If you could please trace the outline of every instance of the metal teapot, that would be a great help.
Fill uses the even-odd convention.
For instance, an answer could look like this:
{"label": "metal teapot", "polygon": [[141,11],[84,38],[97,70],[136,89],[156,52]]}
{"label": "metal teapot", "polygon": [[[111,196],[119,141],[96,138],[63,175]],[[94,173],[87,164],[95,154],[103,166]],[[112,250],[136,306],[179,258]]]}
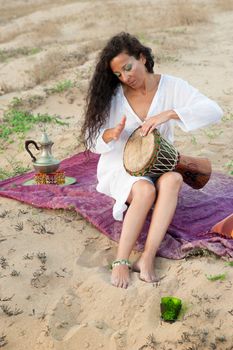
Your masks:
{"label": "metal teapot", "polygon": [[[34,168],[37,173],[42,173],[49,174],[54,172],[59,168],[60,162],[53,157],[51,152],[51,148],[54,143],[50,140],[45,132],[43,132],[41,140],[39,141],[40,147],[37,144],[34,140],[26,140],[25,143],[25,148],[30,155],[32,159],[33,165]],[[29,149],[29,144],[33,144],[36,148],[37,150],[41,150],[41,155],[37,158],[35,157]]]}

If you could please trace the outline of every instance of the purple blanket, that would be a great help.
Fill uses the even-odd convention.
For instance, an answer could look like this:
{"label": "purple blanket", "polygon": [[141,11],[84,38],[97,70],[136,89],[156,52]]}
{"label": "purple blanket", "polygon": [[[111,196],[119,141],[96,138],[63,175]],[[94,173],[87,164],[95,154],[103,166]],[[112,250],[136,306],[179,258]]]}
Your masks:
{"label": "purple blanket", "polygon": [[[233,260],[233,239],[224,238],[220,235],[207,233],[213,225],[233,212],[233,178],[225,175],[214,173],[209,182],[201,191],[194,190],[184,184],[180,193],[178,204],[174,218],[163,241],[157,254],[159,256],[175,259],[183,258],[194,249],[206,249],[226,259]],[[113,240],[119,241],[122,223],[114,220],[112,216],[113,199],[99,193],[95,189],[97,180],[96,177],[96,169],[99,156],[91,153],[88,162],[83,152],[64,160],[61,164],[61,169],[65,170],[66,176],[71,176],[77,178],[77,183],[64,187],[53,185],[28,186],[26,187],[21,185],[25,180],[33,178],[33,172],[29,173],[5,180],[0,182],[0,195],[6,197],[15,199],[32,205],[36,207],[56,209],[61,208],[68,209],[73,208],[92,224],[99,230]],[[144,245],[151,213],[149,213],[148,218],[135,247],[136,250],[142,250]]]}

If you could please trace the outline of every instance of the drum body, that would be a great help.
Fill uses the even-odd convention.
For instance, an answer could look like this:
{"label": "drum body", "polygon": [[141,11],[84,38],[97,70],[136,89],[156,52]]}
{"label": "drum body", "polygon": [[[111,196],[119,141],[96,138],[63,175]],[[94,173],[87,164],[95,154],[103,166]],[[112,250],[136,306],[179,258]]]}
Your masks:
{"label": "drum body", "polygon": [[172,171],[177,171],[182,175],[185,183],[195,189],[201,189],[208,181],[211,174],[211,162],[206,158],[199,158],[180,155],[176,148],[164,139],[156,129],[151,133],[143,138],[140,134],[140,128],[138,128],[130,136],[125,146],[124,153],[124,158],[123,160],[126,171],[133,176],[143,176],[158,177],[167,172]]}

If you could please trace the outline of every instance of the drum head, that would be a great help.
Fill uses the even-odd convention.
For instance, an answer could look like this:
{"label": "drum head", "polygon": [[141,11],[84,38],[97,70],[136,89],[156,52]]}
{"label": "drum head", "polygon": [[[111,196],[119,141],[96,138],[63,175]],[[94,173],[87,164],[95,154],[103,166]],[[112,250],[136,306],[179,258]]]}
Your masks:
{"label": "drum head", "polygon": [[[127,142],[125,146],[124,152],[124,156],[123,160],[126,171],[133,175],[140,172],[143,176],[144,171],[151,163],[154,157],[155,152],[155,148],[158,148],[159,144],[159,140],[160,136],[157,130],[155,130],[147,136],[142,137],[140,134],[141,128],[138,128],[132,133]],[[158,139],[158,142],[155,140]]]}

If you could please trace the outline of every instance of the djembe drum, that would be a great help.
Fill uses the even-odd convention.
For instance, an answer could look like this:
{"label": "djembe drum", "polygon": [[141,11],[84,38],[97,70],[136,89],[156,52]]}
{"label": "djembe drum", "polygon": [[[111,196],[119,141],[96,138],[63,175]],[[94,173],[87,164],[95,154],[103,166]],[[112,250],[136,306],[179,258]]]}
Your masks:
{"label": "djembe drum", "polygon": [[158,177],[162,175],[164,172],[175,171],[181,174],[185,183],[195,189],[199,189],[205,186],[209,179],[211,174],[211,162],[206,158],[199,158],[181,155],[176,149],[176,148],[165,140],[156,129],[151,133],[143,137],[140,134],[140,128],[137,128],[130,136],[125,146],[123,160],[125,169],[130,175],[137,176],[143,176]]}

